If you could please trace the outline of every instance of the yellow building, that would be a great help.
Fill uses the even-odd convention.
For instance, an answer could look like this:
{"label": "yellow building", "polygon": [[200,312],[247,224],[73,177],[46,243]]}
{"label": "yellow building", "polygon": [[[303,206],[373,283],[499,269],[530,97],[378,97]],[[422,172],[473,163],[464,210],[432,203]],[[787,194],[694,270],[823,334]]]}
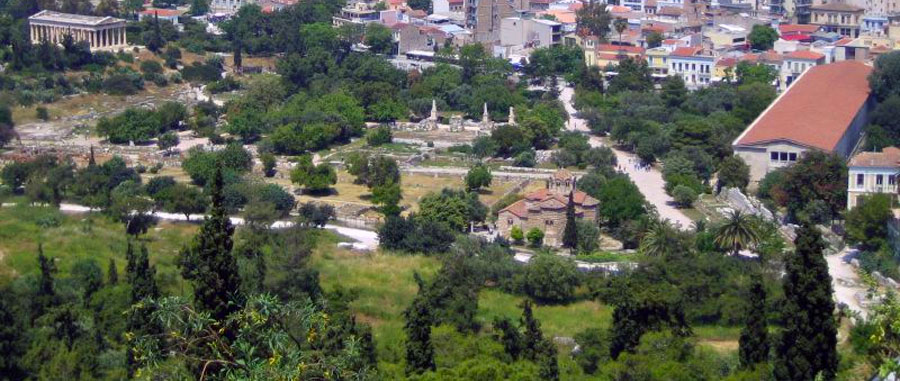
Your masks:
{"label": "yellow building", "polygon": [[668,71],[668,58],[669,52],[666,48],[658,47],[656,48],[648,49],[645,53],[646,59],[649,67],[654,74],[661,75],[667,75]]}

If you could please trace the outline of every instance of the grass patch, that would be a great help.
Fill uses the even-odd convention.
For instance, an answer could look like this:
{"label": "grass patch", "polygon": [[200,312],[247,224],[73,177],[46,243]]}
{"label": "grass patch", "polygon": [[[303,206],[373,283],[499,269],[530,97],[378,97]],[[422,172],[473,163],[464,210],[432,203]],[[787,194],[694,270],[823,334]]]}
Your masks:
{"label": "grass patch", "polygon": [[[38,244],[42,242],[45,255],[55,258],[59,271],[64,274],[78,261],[92,258],[105,271],[111,258],[115,260],[120,274],[125,274],[127,238],[122,225],[98,214],[86,214],[64,215],[54,208],[20,205],[12,207],[0,208],[0,280],[7,281],[18,275],[38,272],[37,255]],[[139,240],[147,245],[151,263],[156,264],[159,284],[167,294],[183,294],[185,286],[176,265],[178,253],[183,244],[189,242],[198,227],[192,224],[175,224],[162,222]]]}
{"label": "grass patch", "polygon": [[402,331],[404,322],[402,314],[417,293],[417,286],[413,277],[413,272],[418,272],[426,279],[430,279],[440,267],[438,260],[422,256],[411,256],[391,255],[380,252],[363,254],[337,248],[333,245],[321,244],[314,254],[311,263],[320,273],[320,281],[323,289],[330,291],[340,287],[354,291],[358,296],[351,306],[359,321],[372,325],[376,340],[378,357],[382,361],[396,363],[402,361],[404,335]]}
{"label": "grass patch", "polygon": [[636,261],[640,258],[635,254],[607,252],[594,252],[596,253],[584,254],[578,254],[575,258],[581,261],[593,263],[616,262],[623,262],[627,261],[631,262]]}

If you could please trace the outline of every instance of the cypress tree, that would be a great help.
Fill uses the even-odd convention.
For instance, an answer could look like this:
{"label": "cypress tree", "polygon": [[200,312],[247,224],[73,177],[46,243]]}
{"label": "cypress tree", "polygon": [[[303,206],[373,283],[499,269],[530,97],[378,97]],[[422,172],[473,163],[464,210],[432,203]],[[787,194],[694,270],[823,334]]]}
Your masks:
{"label": "cypress tree", "polygon": [[566,224],[563,232],[562,243],[564,247],[574,250],[577,246],[578,241],[577,234],[577,229],[574,200],[573,199],[574,191],[570,192],[566,209]]}
{"label": "cypress tree", "polygon": [[118,276],[117,269],[115,261],[111,258],[109,261],[108,270],[108,284],[110,285],[114,285],[118,283]]}
{"label": "cypress tree", "polygon": [[538,357],[537,355],[542,341],[544,340],[539,321],[534,318],[533,314],[531,301],[526,299],[523,303],[523,312],[521,320],[521,324],[525,331],[523,337],[523,354],[525,358],[533,361]]}
{"label": "cypress tree", "polygon": [[236,260],[232,253],[234,228],[230,221],[223,204],[223,179],[221,169],[217,168],[210,193],[212,204],[210,216],[206,217],[191,246],[182,250],[180,261],[183,277],[194,284],[194,303],[199,310],[209,312],[214,320],[223,322],[228,315],[240,309],[241,303],[239,274]]}
{"label": "cypress tree", "polygon": [[522,336],[517,327],[514,326],[508,318],[498,318],[495,319],[493,326],[498,333],[500,342],[503,344],[505,352],[510,356],[513,361],[518,360],[521,354],[523,345],[522,340]]}
{"label": "cypress tree", "polygon": [[40,272],[37,293],[34,302],[34,312],[33,319],[41,316],[49,307],[54,306],[57,302],[57,296],[54,287],[54,274],[57,270],[52,258],[45,257],[42,247],[42,243],[38,245],[38,261]]}
{"label": "cypress tree", "polygon": [[828,273],[827,264],[822,255],[825,245],[818,231],[806,223],[799,229],[795,244],[795,250],[785,258],[785,268],[786,272],[783,283],[785,298],[782,314],[785,324],[776,351],[775,377],[781,380],[811,380],[820,375],[826,380],[834,379],[837,368],[838,358],[836,349],[837,333],[836,321],[833,315],[835,307],[832,297],[831,279]]}
{"label": "cypress tree", "polygon": [[744,328],[742,329],[739,341],[739,354],[741,367],[746,368],[751,368],[757,364],[767,362],[770,347],[767,329],[766,308],[766,295],[765,290],[761,282],[761,274],[755,278],[750,289],[750,298],[746,308],[746,319]]}
{"label": "cypress tree", "polygon": [[[132,289],[132,304],[139,302],[146,298],[156,299],[160,295],[158,286],[155,280],[155,275],[156,271],[155,266],[151,266],[149,262],[149,256],[147,248],[142,244],[140,248],[140,252],[136,255],[132,255],[134,263],[132,266],[134,272],[133,276],[129,276],[130,282]],[[128,248],[131,249],[130,243]]]}
{"label": "cypress tree", "polygon": [[416,374],[431,370],[435,370],[436,366],[434,360],[434,347],[431,341],[431,327],[432,321],[431,310],[426,293],[426,287],[417,272],[414,276],[419,288],[418,293],[412,304],[404,313],[406,319],[406,323],[404,329],[407,335],[406,350],[406,370],[407,374]]}
{"label": "cypress tree", "polygon": [[551,340],[544,338],[539,321],[533,317],[532,305],[530,300],[526,300],[523,304],[523,313],[521,323],[525,330],[523,337],[523,357],[536,363],[539,367],[539,375],[542,380],[558,380],[559,376],[556,348]]}
{"label": "cypress tree", "polygon": [[[126,331],[136,336],[148,336],[158,334],[161,330],[158,324],[152,320],[154,309],[151,304],[140,303],[146,299],[157,299],[160,295],[155,279],[155,267],[150,265],[148,250],[143,244],[136,255],[130,240],[127,247],[126,255],[128,262],[126,268],[126,277],[131,288],[131,304],[137,306],[129,312],[126,322]],[[126,364],[129,378],[133,377],[134,373],[140,365],[136,359],[134,347],[129,347],[126,356]]]}

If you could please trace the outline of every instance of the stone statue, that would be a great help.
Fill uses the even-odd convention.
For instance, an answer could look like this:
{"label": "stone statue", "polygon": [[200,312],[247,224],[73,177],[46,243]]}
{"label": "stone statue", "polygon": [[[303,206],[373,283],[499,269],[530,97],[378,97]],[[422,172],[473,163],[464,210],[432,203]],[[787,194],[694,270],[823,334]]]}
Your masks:
{"label": "stone statue", "polygon": [[516,124],[515,117],[515,113],[513,105],[512,107],[511,105],[509,109],[508,124],[510,125],[514,125]]}
{"label": "stone statue", "polygon": [[483,108],[482,123],[484,124],[488,124],[490,121],[490,116],[488,112],[487,104],[485,101]]}

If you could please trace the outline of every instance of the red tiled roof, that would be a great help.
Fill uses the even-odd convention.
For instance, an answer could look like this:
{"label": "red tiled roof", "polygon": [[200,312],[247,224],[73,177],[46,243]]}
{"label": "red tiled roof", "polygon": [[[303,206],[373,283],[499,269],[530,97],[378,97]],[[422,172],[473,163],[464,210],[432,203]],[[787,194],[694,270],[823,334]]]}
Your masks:
{"label": "red tiled roof", "polygon": [[784,56],[786,58],[793,59],[814,60],[818,60],[825,57],[824,54],[819,53],[810,51],[795,51],[790,53],[789,53]]}
{"label": "red tiled roof", "polygon": [[773,50],[768,50],[770,51],[763,52],[759,54],[759,60],[762,62],[778,63],[783,61],[783,56]]}
{"label": "red tiled roof", "polygon": [[174,9],[154,9],[146,9],[140,12],[141,14],[146,15],[151,15],[149,16],[157,15],[161,17],[171,17],[180,16],[185,13],[185,11]]}
{"label": "red tiled roof", "polygon": [[737,64],[738,60],[737,58],[727,57],[725,58],[720,59],[716,62],[716,66],[731,67],[735,66]]}
{"label": "red tiled roof", "polygon": [[677,47],[669,56],[689,57],[694,56],[698,54],[703,50],[699,47]]}
{"label": "red tiled roof", "polygon": [[679,17],[683,14],[683,10],[680,8],[669,6],[660,7],[656,14],[658,15]]}
{"label": "red tiled roof", "polygon": [[511,213],[519,217],[523,218],[527,218],[528,213],[527,210],[527,201],[523,199],[516,202],[500,210],[498,214],[506,211]]}
{"label": "red tiled roof", "polygon": [[781,39],[788,41],[808,41],[812,40],[812,37],[808,35],[802,34],[793,34],[791,35],[783,35],[782,34]]}
{"label": "red tiled roof", "polygon": [[870,52],[875,53],[885,53],[891,51],[891,49],[886,46],[882,45],[876,45],[870,49]]}
{"label": "red tiled roof", "polygon": [[596,48],[597,51],[602,52],[621,52],[641,54],[644,52],[644,49],[640,47],[625,45],[599,44]]}
{"label": "red tiled roof", "polygon": [[576,11],[582,9],[584,4],[580,2],[577,2],[569,4],[568,9],[572,11]]}
{"label": "red tiled roof", "polygon": [[811,34],[816,32],[820,27],[816,25],[806,24],[781,24],[778,28],[781,35],[790,34]]}
{"label": "red tiled roof", "polygon": [[[777,141],[788,141],[796,144],[828,151],[833,151],[844,135],[853,120],[869,98],[869,86],[867,78],[872,68],[860,62],[852,61],[845,61],[837,63],[815,66],[802,75],[752,123],[736,141],[733,145],[754,145]],[[822,96],[829,93],[835,96]]]}
{"label": "red tiled roof", "polygon": [[849,161],[848,166],[853,167],[896,167],[900,166],[900,148],[896,147],[886,147],[880,152],[863,152],[856,155]]}
{"label": "red tiled roof", "polygon": [[848,44],[854,41],[854,39],[853,38],[845,37],[835,42],[836,47],[837,46],[843,46]]}

